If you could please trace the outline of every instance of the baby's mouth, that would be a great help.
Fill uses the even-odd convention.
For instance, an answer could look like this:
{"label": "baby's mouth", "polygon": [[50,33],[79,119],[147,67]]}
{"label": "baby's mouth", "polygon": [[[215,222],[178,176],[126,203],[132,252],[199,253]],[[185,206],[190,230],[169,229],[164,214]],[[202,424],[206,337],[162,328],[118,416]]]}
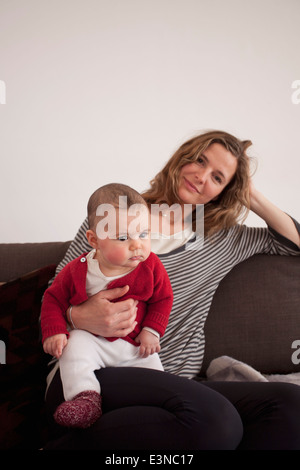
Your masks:
{"label": "baby's mouth", "polygon": [[130,260],[141,260],[144,258],[140,255],[138,255],[131,257]]}

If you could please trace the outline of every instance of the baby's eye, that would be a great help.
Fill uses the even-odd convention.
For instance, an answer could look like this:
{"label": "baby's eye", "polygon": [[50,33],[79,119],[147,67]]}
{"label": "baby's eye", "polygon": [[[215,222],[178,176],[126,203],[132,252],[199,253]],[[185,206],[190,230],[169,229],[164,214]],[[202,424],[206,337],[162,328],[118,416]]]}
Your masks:
{"label": "baby's eye", "polygon": [[138,236],[142,239],[147,239],[148,237],[148,231],[143,231],[145,232],[143,232]]}
{"label": "baby's eye", "polygon": [[117,239],[120,241],[126,241],[128,238],[128,236],[126,235],[120,235]]}

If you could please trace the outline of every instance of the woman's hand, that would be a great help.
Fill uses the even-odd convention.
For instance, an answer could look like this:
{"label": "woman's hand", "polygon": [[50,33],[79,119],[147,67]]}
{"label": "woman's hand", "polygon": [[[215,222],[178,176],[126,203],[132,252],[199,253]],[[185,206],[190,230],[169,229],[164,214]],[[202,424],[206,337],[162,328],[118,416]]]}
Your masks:
{"label": "woman's hand", "polygon": [[256,189],[251,179],[249,187],[250,205],[250,209],[265,221],[267,225],[273,228],[277,232],[283,236],[291,241],[299,247],[300,245],[300,237],[295,225],[292,219],[284,212],[272,203],[260,192]]}
{"label": "woman's hand", "polygon": [[126,294],[129,290],[129,286],[125,286],[121,288],[117,288],[101,291],[90,298],[82,304],[72,307],[72,320],[76,328],[85,330],[97,335],[108,337],[124,337],[130,333],[136,327],[136,313],[138,300],[129,299],[113,303],[112,300],[119,298]]}

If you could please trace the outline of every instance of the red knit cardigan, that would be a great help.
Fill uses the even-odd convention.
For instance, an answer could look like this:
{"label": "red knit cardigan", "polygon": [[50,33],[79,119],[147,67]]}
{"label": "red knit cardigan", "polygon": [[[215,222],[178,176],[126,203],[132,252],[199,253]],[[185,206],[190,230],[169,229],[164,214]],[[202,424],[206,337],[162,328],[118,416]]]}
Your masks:
{"label": "red knit cardigan", "polygon": [[[165,332],[173,301],[173,294],[170,281],[166,271],[162,263],[154,253],[150,253],[149,257],[132,271],[126,275],[109,283],[108,288],[122,287],[126,285],[130,287],[127,293],[116,301],[122,301],[130,298],[138,300],[137,316],[136,318],[137,324],[134,330],[127,336],[122,338],[139,347],[139,344],[133,340],[145,326],[152,328],[162,336]],[[44,341],[47,337],[62,333],[68,336],[66,312],[70,305],[77,305],[89,299],[86,292],[87,258],[86,253],[66,265],[56,277],[51,285],[45,292],[41,312],[41,318],[42,340]],[[112,342],[118,338],[106,338]]]}

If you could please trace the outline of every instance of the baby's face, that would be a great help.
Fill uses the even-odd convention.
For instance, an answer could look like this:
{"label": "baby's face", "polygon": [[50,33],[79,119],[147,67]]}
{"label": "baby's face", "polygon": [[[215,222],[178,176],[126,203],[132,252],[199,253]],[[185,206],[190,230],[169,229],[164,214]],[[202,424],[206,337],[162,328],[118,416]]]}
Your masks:
{"label": "baby's face", "polygon": [[102,272],[106,275],[122,274],[130,271],[137,267],[139,263],[145,261],[148,257],[151,251],[150,224],[148,209],[144,206],[146,210],[141,211],[138,215],[130,215],[127,210],[116,210],[116,218],[115,223],[106,226],[106,237],[104,237],[104,232],[97,231],[98,238],[97,243],[97,256]]}

